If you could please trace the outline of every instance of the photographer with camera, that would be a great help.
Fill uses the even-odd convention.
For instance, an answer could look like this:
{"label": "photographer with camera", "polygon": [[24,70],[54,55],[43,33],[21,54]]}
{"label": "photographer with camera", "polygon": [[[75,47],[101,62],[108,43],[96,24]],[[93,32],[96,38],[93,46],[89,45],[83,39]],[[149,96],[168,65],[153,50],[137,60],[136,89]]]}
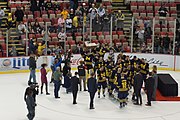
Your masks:
{"label": "photographer with camera", "polygon": [[39,93],[39,85],[37,83],[33,83],[31,81],[28,85],[30,86],[26,88],[24,96],[24,97],[25,102],[27,98],[29,92],[32,91],[33,93],[33,95],[32,95],[34,99],[35,103],[35,105],[37,105],[36,102],[36,95],[40,94]]}

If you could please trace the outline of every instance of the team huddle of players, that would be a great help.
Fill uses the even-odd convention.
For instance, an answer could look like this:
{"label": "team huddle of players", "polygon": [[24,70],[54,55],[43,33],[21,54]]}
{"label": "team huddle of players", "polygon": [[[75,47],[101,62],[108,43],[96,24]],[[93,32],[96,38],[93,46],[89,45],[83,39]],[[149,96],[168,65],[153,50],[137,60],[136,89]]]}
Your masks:
{"label": "team huddle of players", "polygon": [[107,51],[102,49],[104,48],[100,49],[94,53],[93,51],[87,51],[82,54],[81,54],[84,59],[84,61],[86,68],[88,72],[94,71],[94,73],[96,73],[98,84],[98,98],[102,97],[101,96],[101,91],[102,89],[102,94],[105,98],[105,89],[108,88],[108,92],[109,96],[114,98],[115,97],[114,93],[118,93],[117,97],[120,103],[120,108],[125,107],[127,104],[128,91],[132,88],[133,84],[133,78],[137,71],[141,73],[143,77],[144,81],[145,80],[149,71],[149,64],[144,60],[146,59],[138,59],[135,55],[132,60],[130,57],[121,53],[117,56],[117,58],[116,63],[114,59],[113,53],[110,52],[110,53],[107,59],[105,60],[104,61],[104,56],[106,52]]}

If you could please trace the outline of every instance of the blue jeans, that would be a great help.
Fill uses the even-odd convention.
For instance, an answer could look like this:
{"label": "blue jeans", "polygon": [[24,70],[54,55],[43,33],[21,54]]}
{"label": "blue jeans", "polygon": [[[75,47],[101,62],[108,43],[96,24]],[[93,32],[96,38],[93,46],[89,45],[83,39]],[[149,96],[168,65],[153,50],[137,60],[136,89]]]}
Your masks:
{"label": "blue jeans", "polygon": [[58,94],[58,93],[60,89],[61,81],[59,80],[54,80],[54,94],[55,98],[59,97]]}
{"label": "blue jeans", "polygon": [[30,83],[32,78],[33,78],[33,82],[36,83],[36,77],[35,70],[30,70],[30,74],[29,81]]}

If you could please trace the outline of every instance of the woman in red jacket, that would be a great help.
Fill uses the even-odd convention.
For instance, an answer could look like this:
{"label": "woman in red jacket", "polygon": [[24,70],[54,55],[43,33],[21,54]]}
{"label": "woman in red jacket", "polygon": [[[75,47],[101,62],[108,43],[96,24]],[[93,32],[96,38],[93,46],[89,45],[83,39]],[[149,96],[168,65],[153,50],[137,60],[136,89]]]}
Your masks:
{"label": "woman in red jacket", "polygon": [[40,71],[41,73],[41,84],[42,82],[41,89],[41,94],[43,94],[43,87],[45,83],[46,87],[46,95],[50,95],[50,93],[48,93],[48,86],[47,77],[46,77],[48,70],[47,73],[45,67],[47,67],[47,64],[42,64],[41,67],[42,67]]}

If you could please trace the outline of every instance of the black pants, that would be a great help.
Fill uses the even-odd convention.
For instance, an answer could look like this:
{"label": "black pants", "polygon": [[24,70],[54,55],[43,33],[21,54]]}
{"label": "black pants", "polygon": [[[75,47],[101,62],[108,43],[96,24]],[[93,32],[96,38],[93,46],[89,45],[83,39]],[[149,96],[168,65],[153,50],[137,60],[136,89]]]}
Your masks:
{"label": "black pants", "polygon": [[90,108],[93,108],[94,106],[94,100],[95,92],[89,92],[90,96]]}
{"label": "black pants", "polygon": [[45,84],[46,89],[46,93],[48,93],[48,84],[47,83],[43,83],[42,82],[41,89],[41,94],[43,92],[43,88],[44,84]]}
{"label": "black pants", "polygon": [[152,95],[153,92],[152,91],[148,91],[147,89],[147,97],[148,103],[146,104],[151,105]]}
{"label": "black pants", "polygon": [[142,103],[142,98],[141,93],[141,89],[135,91],[136,99],[136,103],[139,104],[139,100],[141,105]]}
{"label": "black pants", "polygon": [[73,97],[73,103],[76,103],[77,93],[79,91],[72,91]]}

